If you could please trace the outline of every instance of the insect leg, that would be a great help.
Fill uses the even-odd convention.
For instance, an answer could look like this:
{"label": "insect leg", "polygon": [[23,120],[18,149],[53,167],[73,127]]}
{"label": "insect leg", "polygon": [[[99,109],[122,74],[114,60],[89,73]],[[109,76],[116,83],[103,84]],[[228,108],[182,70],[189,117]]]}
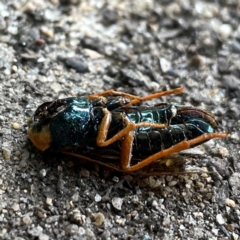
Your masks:
{"label": "insect leg", "polygon": [[[123,161],[124,165],[121,166],[123,171],[128,172],[136,171],[164,157],[174,153],[179,152],[183,150],[188,149],[190,146],[188,142],[188,141],[185,140],[167,149],[161,151],[152,155],[151,156],[146,158],[140,162],[134,165],[130,166],[130,160],[131,158],[126,155],[128,154],[124,152],[121,156],[121,164]],[[123,145],[125,145],[124,142]],[[128,159],[128,160],[125,159],[129,158]]]}
{"label": "insect leg", "polygon": [[183,150],[185,150],[189,148],[193,145],[209,140],[213,138],[223,138],[227,136],[229,134],[227,133],[211,133],[207,134],[207,133],[188,141],[186,140],[183,141],[167,149],[161,151],[152,155],[151,156],[146,158],[140,162],[134,165],[130,166],[129,166],[128,162],[130,163],[130,160],[126,153],[125,155],[120,157],[123,158],[125,157],[129,159],[128,161],[120,159],[125,163],[123,167],[122,165],[122,170],[124,170],[126,172],[130,172],[138,170],[168,155],[179,152]]}
{"label": "insect leg", "polygon": [[140,97],[122,92],[115,91],[112,89],[99,93],[87,96],[89,100],[93,100],[98,98],[100,97],[109,96],[113,95],[120,96],[132,99],[129,105],[133,105],[145,101],[156,98],[160,98],[160,97],[169,95],[174,94],[179,94],[183,92],[185,88],[182,87],[178,88],[160,92],[149,95],[148,96]]}
{"label": "insect leg", "polygon": [[113,89],[109,89],[111,90],[108,90],[98,93],[91,95],[90,94],[87,98],[90,100],[94,100],[100,97],[110,96],[117,95],[115,96],[120,96],[132,99],[141,99],[141,97],[140,97],[126,93],[122,92],[114,91]]}
{"label": "insect leg", "polygon": [[123,119],[123,123],[125,124],[125,127],[112,137],[110,139],[106,140],[110,124],[112,119],[112,115],[110,111],[108,109],[104,108],[103,110],[104,116],[100,124],[98,132],[98,135],[96,139],[97,145],[100,147],[104,147],[109,145],[121,139],[126,136],[130,132],[139,127],[146,127],[163,128],[167,127],[168,123],[161,124],[145,122],[135,123],[130,122],[126,116],[121,115]]}
{"label": "insect leg", "polygon": [[183,93],[184,89],[183,87],[178,87],[180,88],[177,88],[165,91],[159,92],[149,95],[142,97],[139,98],[141,99],[133,99],[129,104],[133,105],[138,103],[142,103],[140,102],[150,100],[156,98],[160,98],[160,97],[169,95],[174,94],[178,94]]}
{"label": "insect leg", "polygon": [[214,138],[223,138],[228,137],[226,136],[230,133],[228,132],[224,133],[220,133],[214,132],[216,133],[206,133],[202,135],[199,136],[199,137],[192,139],[188,141],[190,145],[190,146],[198,144]]}
{"label": "insect leg", "polygon": [[123,139],[121,146],[120,163],[121,170],[125,171],[129,171],[128,170],[130,166],[132,155],[132,149],[134,137],[133,133],[135,132],[131,131],[124,137],[124,141]]}
{"label": "insect leg", "polygon": [[92,158],[88,157],[85,156],[80,154],[66,151],[62,151],[60,152],[66,155],[78,158],[85,161],[89,161],[94,163],[99,164],[106,167],[111,168],[117,171],[120,171],[125,172],[123,171],[119,168],[120,167],[115,166],[112,164],[105,163],[102,161],[96,160]]}

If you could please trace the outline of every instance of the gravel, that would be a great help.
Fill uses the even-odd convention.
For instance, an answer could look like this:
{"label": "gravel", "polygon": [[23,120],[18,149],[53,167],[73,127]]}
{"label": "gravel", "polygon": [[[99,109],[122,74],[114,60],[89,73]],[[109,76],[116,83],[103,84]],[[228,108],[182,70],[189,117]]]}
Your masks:
{"label": "gravel", "polygon": [[[240,63],[239,58],[240,46],[239,1],[204,1],[176,0],[171,2],[150,0],[122,1],[53,0],[13,1],[1,0],[0,5],[0,113],[0,172],[0,239],[187,239],[239,239],[240,235],[239,183],[240,177],[240,140],[239,136],[240,120]],[[174,160],[167,160],[160,166],[164,172],[168,172],[167,166],[185,163],[192,173],[173,174],[157,176],[153,174],[126,175],[115,172],[93,164],[86,163],[52,152],[41,153],[33,147],[27,137],[27,121],[39,104],[59,98],[86,95],[109,89],[113,89],[137,95],[146,95],[154,92],[181,86],[185,87],[185,94],[165,97],[160,101],[205,107],[218,117],[220,130],[230,131],[229,137],[225,139],[212,140],[180,155]]]}

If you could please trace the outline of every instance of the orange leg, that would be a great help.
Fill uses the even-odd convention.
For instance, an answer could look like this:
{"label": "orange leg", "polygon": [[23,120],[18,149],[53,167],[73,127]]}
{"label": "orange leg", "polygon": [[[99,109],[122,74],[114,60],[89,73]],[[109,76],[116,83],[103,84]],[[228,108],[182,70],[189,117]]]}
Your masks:
{"label": "orange leg", "polygon": [[139,170],[160,159],[171,154],[179,152],[187,149],[193,145],[198,144],[207,140],[209,140],[213,138],[222,138],[226,137],[229,133],[216,133],[204,134],[194,139],[190,140],[189,141],[185,140],[169,148],[156,153],[136,164],[131,166],[130,163],[131,163],[133,138],[133,131],[130,131],[124,138],[122,142],[121,150],[122,148],[120,159],[120,168],[115,165],[96,160],[85,156],[70,152],[67,152],[63,151],[64,154],[83,159],[84,160],[93,162],[104,166],[109,167],[115,170],[123,172],[131,172]]}
{"label": "orange leg", "polygon": [[[134,166],[130,167],[131,160],[132,154],[132,148],[134,136],[134,130],[139,127],[143,127],[145,126],[157,128],[163,128],[167,127],[168,123],[162,124],[145,122],[135,123],[130,122],[127,117],[123,116],[123,114],[120,114],[120,117],[122,117],[122,120],[125,125],[126,126],[111,138],[107,140],[106,140],[110,124],[111,124],[112,116],[111,112],[108,109],[104,108],[103,110],[104,116],[100,124],[98,132],[98,135],[96,139],[96,142],[99,147],[105,147],[119,140],[123,139],[122,142],[120,158],[120,162],[121,170],[125,172],[130,171],[134,171],[139,169],[160,158],[161,158],[161,156],[148,160],[149,159],[144,160],[143,166],[138,167],[138,163],[136,169],[130,169],[134,167]],[[188,144],[187,147],[183,144],[182,143],[181,148],[176,148],[174,152],[183,150],[184,149],[189,148]],[[172,152],[166,150],[161,152],[164,156],[168,155]]]}
{"label": "orange leg", "polygon": [[159,92],[146,96],[142,97],[139,99],[134,99],[129,103],[132,105],[139,103],[141,103],[143,101],[152,100],[150,99],[160,98],[160,97],[169,95],[174,94],[179,94],[183,93],[184,89],[183,87],[180,87],[175,89]]}
{"label": "orange leg", "polygon": [[139,127],[143,127],[145,126],[157,128],[163,128],[167,127],[168,123],[162,124],[145,122],[135,123],[130,122],[127,117],[124,117],[121,113],[120,115],[123,119],[122,118],[125,127],[112,137],[110,139],[106,140],[109,128],[112,118],[111,112],[105,108],[103,110],[104,116],[100,124],[98,134],[96,141],[99,147],[105,147],[117,141],[122,139],[121,154],[120,158],[121,166],[121,170],[126,171],[134,171],[138,170],[163,157],[189,148],[189,147],[214,138],[222,138],[226,137],[229,133],[214,133],[204,134],[200,136],[189,141],[185,140],[175,145],[170,148],[163,150],[151,156],[132,166],[130,166],[132,154],[132,148],[134,136],[134,130]]}
{"label": "orange leg", "polygon": [[150,156],[138,163],[132,166],[130,166],[131,158],[131,154],[133,139],[133,135],[132,137],[130,133],[127,137],[125,137],[122,143],[121,162],[121,167],[124,172],[130,172],[138,170],[162,158],[168,155],[179,152],[183,150],[187,149],[193,145],[198,144],[207,140],[209,140],[213,138],[222,138],[226,137],[229,133],[211,133],[207,134],[207,133],[200,136],[189,141],[185,140],[167,149],[165,149]]}
{"label": "orange leg", "polygon": [[87,96],[89,100],[93,100],[98,98],[101,97],[114,95],[119,96],[125,97],[131,99],[131,101],[128,105],[132,105],[156,98],[160,98],[160,97],[169,95],[174,94],[179,94],[183,92],[184,91],[183,87],[179,87],[181,88],[178,88],[161,92],[155,93],[147,96],[141,97],[140,97],[122,92],[115,91],[111,89],[103,92]]}
{"label": "orange leg", "polygon": [[98,98],[101,97],[110,96],[117,95],[115,96],[120,96],[132,99],[138,99],[142,98],[140,97],[126,93],[122,92],[115,91],[112,89],[111,89],[98,93],[91,95],[88,96],[89,101],[90,100],[93,100]]}
{"label": "orange leg", "polygon": [[125,125],[125,127],[112,137],[110,139],[106,140],[110,124],[111,124],[112,117],[111,113],[108,109],[104,108],[103,110],[104,116],[100,124],[98,132],[98,135],[96,139],[97,145],[100,147],[104,147],[109,145],[121,139],[126,136],[135,129],[139,127],[148,127],[159,128],[163,128],[167,127],[168,123],[162,124],[146,122],[134,123],[131,122],[125,117],[121,114],[122,120]]}

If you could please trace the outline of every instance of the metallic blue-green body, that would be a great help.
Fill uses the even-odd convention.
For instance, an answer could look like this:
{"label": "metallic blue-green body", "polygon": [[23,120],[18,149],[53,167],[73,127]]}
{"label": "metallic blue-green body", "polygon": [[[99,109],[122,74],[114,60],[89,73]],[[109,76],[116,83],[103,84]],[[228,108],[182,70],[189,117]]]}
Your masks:
{"label": "metallic blue-green body", "polygon": [[[133,155],[150,155],[172,146],[184,140],[195,138],[205,133],[212,133],[214,130],[210,123],[201,118],[193,117],[189,115],[177,115],[177,108],[181,107],[173,104],[166,104],[150,107],[123,107],[117,98],[111,98],[106,104],[100,104],[83,97],[71,98],[65,99],[66,103],[65,108],[50,120],[50,129],[52,140],[52,147],[59,149],[70,148],[76,147],[83,150],[89,150],[99,148],[96,143],[96,138],[98,134],[99,126],[103,117],[103,107],[108,108],[112,115],[112,121],[108,133],[108,139],[124,128],[123,118],[128,118],[131,122],[136,123],[145,122],[158,123],[162,124],[167,122],[171,124],[165,128],[157,128],[145,127],[137,128],[134,132]],[[121,151],[120,140],[119,141],[105,148]]]}
{"label": "metallic blue-green body", "polygon": [[50,129],[52,140],[52,147],[57,148],[73,147],[78,146],[78,147],[87,148],[88,141],[92,140],[88,138],[96,132],[97,134],[97,127],[99,122],[94,119],[93,112],[93,107],[90,101],[86,98],[82,97],[83,98],[72,98],[66,99],[66,108],[55,116],[50,123]]}

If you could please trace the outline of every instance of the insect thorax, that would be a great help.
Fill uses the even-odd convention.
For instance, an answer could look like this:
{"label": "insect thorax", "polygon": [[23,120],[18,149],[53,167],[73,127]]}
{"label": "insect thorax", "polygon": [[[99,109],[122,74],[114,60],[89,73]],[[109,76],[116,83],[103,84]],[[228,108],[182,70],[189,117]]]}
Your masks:
{"label": "insect thorax", "polygon": [[55,116],[50,125],[52,138],[52,145],[56,148],[71,147],[79,145],[79,146],[84,145],[86,140],[86,136],[89,132],[91,128],[91,110],[92,106],[90,102],[87,98],[71,98],[67,100],[67,104],[65,110],[61,112],[56,116]]}

